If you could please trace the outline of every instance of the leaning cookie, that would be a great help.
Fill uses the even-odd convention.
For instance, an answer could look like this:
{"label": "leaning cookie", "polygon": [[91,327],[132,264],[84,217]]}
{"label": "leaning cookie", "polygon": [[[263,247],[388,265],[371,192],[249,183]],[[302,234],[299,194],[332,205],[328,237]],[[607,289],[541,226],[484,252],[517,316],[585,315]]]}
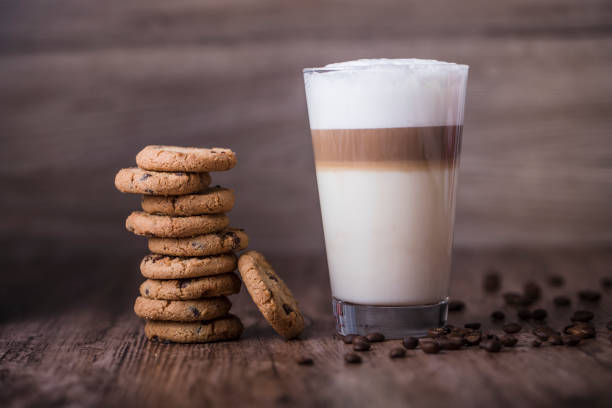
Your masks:
{"label": "leaning cookie", "polygon": [[236,165],[236,155],[232,150],[224,148],[201,148],[151,145],[146,147],[137,154],[136,161],[139,167],[147,170],[166,171],[175,171],[198,172],[221,171],[229,170]]}
{"label": "leaning cookie", "polygon": [[137,297],[134,307],[134,311],[138,317],[155,320],[164,320],[186,322],[204,320],[210,320],[224,315],[231,309],[231,302],[225,297],[210,298],[195,300],[164,300],[150,299],[143,297]]}
{"label": "leaning cookie", "polygon": [[206,214],[215,214],[228,212],[234,207],[235,198],[233,190],[215,186],[198,193],[178,196],[157,196],[143,195],[141,205],[143,210],[149,213],[156,214],[162,214],[176,216],[188,216]]}
{"label": "leaning cookie", "polygon": [[242,230],[230,228],[223,231],[187,238],[149,238],[148,245],[150,251],[157,254],[189,257],[215,255],[225,253],[232,251],[245,249],[248,245],[248,237]]}
{"label": "leaning cookie", "polygon": [[261,254],[255,251],[249,251],[240,256],[238,263],[239,270],[244,284],[256,305],[265,318],[278,333],[287,339],[295,338],[304,330],[304,319],[298,308],[298,304],[288,288]]}
{"label": "leaning cookie", "polygon": [[155,215],[140,211],[136,211],[131,213],[126,220],[126,229],[138,235],[162,237],[188,237],[224,230],[229,224],[229,218],[224,214],[217,214],[181,217],[172,217],[164,215]]}
{"label": "leaning cookie", "polygon": [[241,282],[235,273],[228,273],[226,274],[191,279],[171,280],[154,280],[148,279],[140,285],[139,292],[144,297],[153,299],[174,300],[185,300],[198,299],[207,297],[226,296],[240,292]]}
{"label": "leaning cookie", "polygon": [[179,343],[203,343],[228,340],[234,340],[240,338],[243,332],[244,328],[239,318],[232,315],[228,315],[211,321],[204,321],[188,323],[165,321],[147,321],[145,325],[145,334],[149,339],[167,341]]}
{"label": "leaning cookie", "polygon": [[181,279],[217,275],[234,271],[237,266],[237,261],[236,256],[232,253],[221,254],[221,255],[202,257],[174,257],[157,254],[149,254],[142,259],[140,266],[141,273],[144,277],[152,279]]}
{"label": "leaning cookie", "polygon": [[115,181],[115,185],[118,190],[125,193],[145,194],[154,195],[177,195],[190,194],[204,189],[209,185],[211,180],[208,173],[191,173],[179,172],[169,173],[165,172],[149,171],[137,168],[122,169],[116,174]]}

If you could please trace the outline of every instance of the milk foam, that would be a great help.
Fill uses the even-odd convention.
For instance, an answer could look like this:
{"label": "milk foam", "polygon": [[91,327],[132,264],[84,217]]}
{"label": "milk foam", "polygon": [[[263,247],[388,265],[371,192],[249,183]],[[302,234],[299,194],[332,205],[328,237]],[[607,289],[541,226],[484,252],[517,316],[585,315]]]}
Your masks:
{"label": "milk foam", "polygon": [[311,129],[365,129],[457,125],[463,125],[463,104],[468,73],[468,66],[432,60],[410,59],[366,59],[332,64],[323,67],[304,70],[305,85]]}

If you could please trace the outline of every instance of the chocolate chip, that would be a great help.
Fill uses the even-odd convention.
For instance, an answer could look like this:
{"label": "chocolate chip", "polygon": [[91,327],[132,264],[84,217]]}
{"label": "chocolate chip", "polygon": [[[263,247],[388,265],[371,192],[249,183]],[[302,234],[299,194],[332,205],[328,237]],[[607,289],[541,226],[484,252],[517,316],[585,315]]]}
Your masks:
{"label": "chocolate chip", "polygon": [[612,288],[612,278],[607,277],[603,277],[600,281],[601,286],[605,289],[607,290],[611,288]]}
{"label": "chocolate chip", "polygon": [[267,277],[271,280],[277,282],[278,282],[278,280],[275,276],[270,273],[267,273]]}
{"label": "chocolate chip", "polygon": [[483,287],[485,291],[490,292],[494,292],[498,291],[501,287],[501,279],[499,274],[495,271],[489,271],[485,276],[483,282]]}
{"label": "chocolate chip", "polygon": [[381,342],[385,340],[385,336],[381,333],[377,332],[372,332],[374,333],[370,333],[365,336],[370,342]]}
{"label": "chocolate chip", "polygon": [[354,337],[358,336],[355,334],[350,334],[343,336],[343,338],[342,339],[345,344],[351,344],[354,338]]}
{"label": "chocolate chip", "polygon": [[407,349],[415,349],[418,345],[418,339],[414,337],[407,337],[402,340],[402,342],[403,346]]}
{"label": "chocolate chip", "polygon": [[427,353],[428,354],[435,354],[439,352],[440,350],[440,346],[437,342],[433,341],[429,340],[431,341],[426,341],[420,342],[420,346],[423,352]]}
{"label": "chocolate chip", "polygon": [[504,335],[500,337],[500,340],[503,346],[506,347],[513,347],[517,344],[518,340],[517,338],[511,335]]}
{"label": "chocolate chip", "polygon": [[503,331],[510,334],[516,333],[520,331],[522,327],[519,324],[515,323],[508,323],[503,326]]}
{"label": "chocolate chip", "polygon": [[553,287],[559,287],[563,286],[564,282],[564,278],[560,275],[551,275],[550,277],[549,275],[548,281],[549,285]]}
{"label": "chocolate chip", "polygon": [[154,194],[153,190],[149,189],[145,189],[145,192],[149,194]]}
{"label": "chocolate chip", "polygon": [[532,347],[537,348],[539,348],[541,345],[542,344],[541,341],[537,340],[533,340],[531,343]]}
{"label": "chocolate chip", "polygon": [[592,323],[584,322],[577,322],[573,324],[564,328],[564,333],[576,336],[582,338],[593,338],[596,334],[596,330]]}
{"label": "chocolate chip", "polygon": [[345,353],[344,359],[347,364],[360,364],[362,361],[362,359],[358,354],[354,353],[347,353],[346,355]]}
{"label": "chocolate chip", "polygon": [[526,309],[519,309],[517,312],[517,316],[518,316],[520,320],[528,320],[532,318],[532,314],[530,310]]}
{"label": "chocolate chip", "polygon": [[184,289],[189,286],[192,281],[192,279],[185,279],[180,281],[180,286],[179,284],[180,289]]}
{"label": "chocolate chip", "polygon": [[296,361],[298,365],[310,366],[314,364],[314,360],[310,357],[304,356],[300,356]]}
{"label": "chocolate chip", "polygon": [[189,309],[195,317],[196,317],[200,316],[200,312],[197,308],[193,306],[189,306]]}
{"label": "chocolate chip", "polygon": [[477,345],[481,342],[482,338],[482,337],[481,333],[477,332],[476,333],[470,334],[464,337],[465,343],[469,346],[473,346]]}
{"label": "chocolate chip", "polygon": [[579,310],[574,313],[570,319],[572,321],[583,322],[587,322],[593,319],[594,315],[592,312],[583,310]]}
{"label": "chocolate chip", "polygon": [[582,290],[578,292],[578,294],[579,298],[583,301],[590,302],[597,302],[601,299],[601,295],[600,292],[592,290]]}
{"label": "chocolate chip", "polygon": [[576,346],[580,343],[581,339],[580,337],[572,335],[563,335],[562,338],[563,343],[567,346],[572,347]]}
{"label": "chocolate chip", "polygon": [[549,343],[552,345],[558,346],[559,345],[563,345],[562,337],[558,334],[555,334],[549,337]]}
{"label": "chocolate chip", "polygon": [[162,339],[161,342],[163,344],[171,344],[174,343],[170,340],[166,339]]}
{"label": "chocolate chip", "polygon": [[463,326],[466,328],[470,329],[477,330],[481,328],[481,323],[477,322],[473,322],[471,323],[467,323]]}
{"label": "chocolate chip", "polygon": [[394,348],[390,351],[389,356],[391,359],[404,358],[406,355],[406,350],[402,348],[396,347],[398,348]]}
{"label": "chocolate chip", "polygon": [[153,342],[158,342],[159,339],[157,335],[153,335],[149,340]]}
{"label": "chocolate chip", "polygon": [[554,298],[553,301],[555,305],[561,307],[570,306],[571,304],[571,300],[569,297],[561,295]]}
{"label": "chocolate chip", "polygon": [[547,315],[547,311],[543,309],[537,309],[533,311],[532,314],[533,319],[538,320],[542,320],[546,319]]}
{"label": "chocolate chip", "polygon": [[463,301],[457,300],[452,300],[454,301],[450,301],[448,305],[448,311],[450,312],[454,312],[461,311],[465,308],[465,304]]}
{"label": "chocolate chip", "polygon": [[505,319],[505,314],[501,311],[498,310],[491,313],[491,319],[496,321],[500,321]]}
{"label": "chocolate chip", "polygon": [[149,295],[149,290],[147,287],[145,290],[145,294],[148,295]]}
{"label": "chocolate chip", "polygon": [[151,177],[151,175],[147,173],[143,174],[139,179],[139,181],[144,181],[149,178]]}
{"label": "chocolate chip", "polygon": [[177,176],[183,176],[187,174],[183,172],[182,172],[175,172],[174,174]]}
{"label": "chocolate chip", "polygon": [[500,351],[502,347],[502,342],[496,339],[491,339],[489,340],[485,340],[480,343],[479,347],[484,349],[488,352],[490,352],[495,353]]}
{"label": "chocolate chip", "polygon": [[282,306],[284,311],[287,315],[288,315],[293,312],[293,310],[291,306],[285,303],[284,302]]}

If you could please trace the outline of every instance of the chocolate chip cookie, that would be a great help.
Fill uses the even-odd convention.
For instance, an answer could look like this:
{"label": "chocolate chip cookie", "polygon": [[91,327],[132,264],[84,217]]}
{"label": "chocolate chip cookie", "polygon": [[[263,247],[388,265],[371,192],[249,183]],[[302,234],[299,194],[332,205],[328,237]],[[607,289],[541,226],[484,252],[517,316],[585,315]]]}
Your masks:
{"label": "chocolate chip cookie", "polygon": [[148,246],[151,252],[159,254],[188,257],[213,255],[225,253],[235,250],[240,250],[245,249],[248,245],[248,237],[242,230],[230,228],[223,231],[187,238],[149,238]]}
{"label": "chocolate chip cookie", "polygon": [[134,311],[140,317],[155,320],[165,320],[183,322],[206,320],[210,320],[227,314],[231,307],[231,303],[227,297],[220,297],[210,298],[195,300],[165,300],[151,299],[140,296],[135,300]]}
{"label": "chocolate chip cookie", "polygon": [[136,211],[131,213],[126,220],[126,229],[138,235],[162,237],[188,237],[224,230],[229,224],[229,218],[224,214],[216,214],[181,217],[173,217],[165,215],[155,215],[140,211]]}
{"label": "chocolate chip cookie", "polygon": [[166,321],[147,321],[145,325],[145,335],[152,340],[159,340],[180,343],[202,343],[238,339],[242,335],[244,328],[240,320],[236,316],[229,315],[210,321],[205,321],[186,323]]}
{"label": "chocolate chip cookie", "polygon": [[201,148],[151,145],[146,147],[137,154],[136,161],[139,167],[147,170],[166,171],[204,172],[229,170],[236,165],[236,155],[232,150],[224,148]]}
{"label": "chocolate chip cookie", "polygon": [[236,273],[228,273],[219,275],[189,279],[173,280],[156,280],[148,279],[142,283],[139,289],[141,296],[152,299],[173,300],[185,300],[198,299],[206,297],[224,296],[234,294],[240,292],[241,282]]}
{"label": "chocolate chip cookie", "polygon": [[304,330],[304,320],[297,303],[287,286],[278,276],[262,254],[255,251],[248,251],[238,258],[238,266],[242,279],[249,293],[262,314],[277,332],[282,336],[288,339],[296,337]]}
{"label": "chocolate chip cookie", "polygon": [[234,207],[235,198],[233,190],[215,186],[198,193],[178,196],[157,196],[143,195],[141,205],[143,210],[149,213],[156,214],[162,214],[176,216],[188,216],[206,214],[215,214],[228,212]]}
{"label": "chocolate chip cookie", "polygon": [[127,168],[121,170],[116,174],[115,181],[115,185],[118,190],[125,193],[130,193],[154,195],[178,195],[189,194],[201,191],[209,185],[211,180],[208,173],[162,172],[144,170],[139,168]]}
{"label": "chocolate chip cookie", "polygon": [[228,253],[214,256],[200,257],[173,257],[156,254],[149,254],[142,259],[140,266],[140,271],[144,277],[152,279],[180,279],[216,275],[230,272],[236,269],[237,265],[237,261],[236,256],[232,253]]}

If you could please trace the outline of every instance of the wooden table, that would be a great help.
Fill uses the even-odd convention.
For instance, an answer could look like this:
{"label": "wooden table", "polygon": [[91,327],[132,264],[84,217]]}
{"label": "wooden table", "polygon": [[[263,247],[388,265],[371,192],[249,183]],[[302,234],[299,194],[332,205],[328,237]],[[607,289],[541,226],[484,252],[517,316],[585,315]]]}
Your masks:
{"label": "wooden table", "polygon": [[[586,288],[600,289],[599,279],[612,274],[612,250],[604,248],[583,250],[520,250],[456,251],[451,296],[466,301],[466,311],[450,314],[450,324],[459,325],[478,320],[494,332],[500,332],[500,325],[491,323],[488,316],[493,309],[500,308],[514,321],[515,311],[504,306],[501,295],[485,294],[480,285],[486,268],[497,267],[503,276],[503,291],[519,289],[527,279],[534,279],[544,287],[543,299],[536,305],[549,310],[548,324],[559,329],[566,325],[572,311],[581,308],[595,311],[598,336],[574,348],[545,345],[537,350],[530,346],[532,324],[524,323],[518,346],[495,354],[476,348],[425,356],[420,350],[409,351],[406,359],[389,360],[389,349],[399,345],[398,340],[374,344],[372,351],[363,354],[364,364],[349,367],[343,363],[343,356],[350,347],[333,338],[333,323],[325,262],[323,257],[270,256],[281,275],[285,277],[300,301],[309,324],[301,340],[286,342],[273,333],[243,290],[235,299],[234,312],[244,320],[246,330],[241,341],[200,345],[170,345],[148,342],[143,335],[142,324],[133,314],[131,307],[140,277],[133,271],[135,265],[126,265],[117,273],[108,273],[109,279],[82,293],[82,300],[66,308],[32,308],[29,314],[8,316],[0,327],[0,406],[239,406],[468,406],[515,407],[538,406],[612,406],[612,345],[605,324],[612,319],[612,292],[604,290],[602,300],[596,305],[580,304],[575,291]],[[565,309],[554,307],[551,298],[559,294],[571,294],[573,305]],[[550,288],[545,278],[552,273],[562,274],[567,281],[562,288]],[[298,366],[295,361],[300,354],[313,356],[314,366]]]}

